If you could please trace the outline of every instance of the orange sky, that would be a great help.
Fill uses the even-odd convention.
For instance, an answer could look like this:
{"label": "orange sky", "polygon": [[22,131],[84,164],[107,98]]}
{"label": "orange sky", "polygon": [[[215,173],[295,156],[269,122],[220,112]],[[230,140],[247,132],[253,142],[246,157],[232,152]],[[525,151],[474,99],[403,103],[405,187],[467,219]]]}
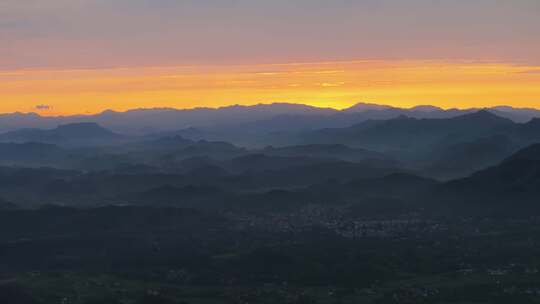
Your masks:
{"label": "orange sky", "polygon": [[[448,61],[412,61],[371,60],[365,61],[330,62],[287,64],[194,66],[64,70],[59,69],[41,70],[0,70],[0,112],[37,112],[44,115],[61,115],[99,112],[108,109],[121,111],[134,108],[168,107],[187,108],[204,106],[213,107],[235,104],[248,104],[279,102],[303,103],[318,106],[344,108],[361,101],[409,107],[421,104],[430,104],[446,108],[453,107],[481,107],[499,105],[540,108],[540,66],[513,65],[483,62]],[[37,105],[46,105],[39,109]]]}

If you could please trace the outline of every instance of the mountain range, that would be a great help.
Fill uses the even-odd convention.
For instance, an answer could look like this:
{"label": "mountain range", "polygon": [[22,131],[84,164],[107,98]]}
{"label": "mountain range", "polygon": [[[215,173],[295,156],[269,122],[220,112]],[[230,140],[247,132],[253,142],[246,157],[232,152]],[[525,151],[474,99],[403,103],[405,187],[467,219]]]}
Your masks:
{"label": "mountain range", "polygon": [[355,214],[395,214],[424,211],[447,215],[453,212],[475,214],[540,214],[538,203],[540,184],[540,144],[533,144],[512,154],[494,165],[478,171],[470,175],[445,182],[422,176],[416,172],[397,167],[380,167],[369,162],[360,163],[299,157],[278,157],[253,154],[220,161],[210,160],[193,167],[165,172],[158,170],[128,172],[115,170],[97,171],[64,170],[49,168],[0,167],[0,180],[1,208],[12,209],[23,206],[28,207],[46,204],[57,204],[75,207],[91,207],[109,205],[125,205],[166,206],[210,210],[235,210],[241,212],[285,212],[311,204],[318,204],[351,208]]}
{"label": "mountain range", "polygon": [[[366,103],[360,103],[342,110],[323,108],[299,104],[275,103],[250,106],[230,106],[219,108],[199,108],[182,110],[166,108],[160,109],[136,109],[123,112],[117,112],[110,110],[94,115],[57,116],[41,116],[35,113],[16,113],[0,115],[0,133],[23,128],[54,128],[60,125],[84,122],[90,122],[97,123],[118,133],[129,134],[145,134],[175,131],[188,128],[200,128],[211,130],[219,130],[226,126],[230,128],[238,128],[245,125],[258,127],[254,131],[269,133],[288,129],[309,130],[334,127],[343,127],[371,119],[389,119],[404,115],[413,118],[449,118],[477,111],[481,109],[443,109],[432,106],[419,106],[411,108],[402,108]],[[540,110],[523,108],[514,108],[506,106],[500,106],[486,109],[494,114],[510,119],[516,122],[525,122],[535,117],[540,117]]]}
{"label": "mountain range", "polygon": [[[360,104],[353,108],[340,111],[302,106],[273,105],[227,109],[229,118],[255,110],[254,121],[202,128],[191,126],[184,129],[139,134],[118,132],[95,122],[74,122],[47,128],[23,128],[0,133],[0,188],[0,196],[11,209],[15,205],[30,206],[53,204],[88,206],[115,204],[160,205],[188,207],[257,209],[253,202],[260,202],[268,212],[273,207],[286,209],[308,203],[352,204],[351,208],[366,208],[376,213],[392,209],[407,213],[427,202],[439,201],[457,207],[466,202],[509,201],[515,196],[524,202],[532,201],[537,194],[540,133],[540,119],[536,117],[522,123],[503,116],[499,112],[524,113],[510,108],[484,109],[475,111],[443,110],[429,106],[399,109],[376,105]],[[346,118],[343,126],[318,128],[322,121],[330,122],[337,117]],[[176,113],[175,110],[153,110],[156,115]],[[289,128],[290,124],[305,124],[302,129]],[[404,112],[408,113],[386,118],[381,116]],[[146,110],[129,114],[147,115]],[[206,109],[206,113],[225,113]]]}
{"label": "mountain range", "polygon": [[[121,167],[132,170],[147,170],[151,167],[175,169],[193,166],[185,161],[192,158],[195,164],[206,158],[202,163],[213,166],[212,161],[225,161],[233,158],[260,155],[265,162],[274,162],[281,158],[314,159],[323,159],[359,162],[370,161],[384,167],[392,166],[415,171],[427,176],[446,179],[461,177],[495,164],[522,148],[540,141],[540,118],[534,118],[526,122],[516,122],[485,109],[456,116],[437,118],[419,118],[402,115],[393,118],[363,120],[344,127],[324,128],[309,130],[284,128],[280,131],[265,133],[267,121],[255,122],[212,129],[192,128],[174,131],[150,133],[144,135],[122,134],[92,122],[80,122],[62,125],[50,129],[24,128],[0,134],[1,152],[4,157],[0,163],[7,165],[55,165],[61,168],[91,170]],[[348,115],[347,111],[354,111],[355,115],[395,109],[379,106],[363,105],[364,111],[357,108],[345,111],[338,115]],[[435,112],[440,111],[430,106],[410,111]]]}
{"label": "mountain range", "polygon": [[525,123],[518,123],[511,120],[497,115],[487,110],[482,110],[475,112],[449,118],[424,118],[420,119],[404,116],[386,120],[370,120],[344,128],[330,128],[306,132],[297,137],[300,142],[326,144],[341,144],[375,151],[417,167],[423,167],[426,173],[431,174],[436,171],[435,176],[451,178],[466,175],[490,165],[494,164],[520,149],[540,141],[540,120],[535,118]]}

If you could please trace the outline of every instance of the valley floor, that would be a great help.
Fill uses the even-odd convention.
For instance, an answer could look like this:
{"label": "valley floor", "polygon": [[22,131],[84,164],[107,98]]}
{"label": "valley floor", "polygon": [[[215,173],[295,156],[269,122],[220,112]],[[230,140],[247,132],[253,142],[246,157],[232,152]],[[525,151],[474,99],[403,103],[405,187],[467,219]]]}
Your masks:
{"label": "valley floor", "polygon": [[411,303],[540,303],[540,219],[535,217],[523,218],[492,218],[461,216],[442,218],[408,214],[397,217],[355,218],[343,216],[334,210],[314,208],[288,216],[272,215],[210,214],[185,210],[167,210],[125,207],[96,210],[45,209],[30,211],[7,211],[0,213],[2,219],[11,218],[12,231],[0,234],[0,256],[1,260],[0,303],[72,303],[76,304],[123,303]]}

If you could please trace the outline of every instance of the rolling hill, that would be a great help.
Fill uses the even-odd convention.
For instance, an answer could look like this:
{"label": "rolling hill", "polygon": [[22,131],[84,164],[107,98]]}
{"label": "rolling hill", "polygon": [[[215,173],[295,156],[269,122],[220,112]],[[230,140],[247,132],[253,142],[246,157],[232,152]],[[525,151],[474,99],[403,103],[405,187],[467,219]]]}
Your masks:
{"label": "rolling hill", "polygon": [[118,134],[117,134],[95,123],[73,123],[71,124],[61,125],[53,129],[23,129],[0,134],[0,142],[7,142],[24,143],[33,142],[54,144],[72,146],[86,146],[112,144],[116,144],[122,142],[126,137]]}

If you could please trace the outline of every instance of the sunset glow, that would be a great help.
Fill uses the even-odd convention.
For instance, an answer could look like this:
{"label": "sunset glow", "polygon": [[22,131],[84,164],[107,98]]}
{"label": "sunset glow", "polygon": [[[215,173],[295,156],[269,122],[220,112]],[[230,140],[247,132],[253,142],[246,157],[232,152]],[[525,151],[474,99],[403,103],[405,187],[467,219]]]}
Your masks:
{"label": "sunset glow", "polygon": [[2,0],[0,6],[0,112],[37,112],[42,115],[58,115],[96,113],[108,109],[121,111],[136,108],[171,107],[175,108],[216,107],[238,104],[249,105],[258,103],[289,102],[343,109],[360,101],[406,107],[427,104],[448,108],[496,106],[501,104],[518,107],[540,107],[540,41],[538,37],[540,2],[536,0],[503,1],[365,0],[354,1],[344,0],[274,0],[270,1],[228,0],[216,1],[128,0]]}
{"label": "sunset glow", "polygon": [[37,112],[44,115],[57,115],[95,113],[108,109],[120,111],[137,108],[170,107],[174,108],[217,107],[235,104],[249,105],[260,103],[283,102],[303,103],[321,107],[344,108],[361,101],[404,107],[410,107],[421,104],[430,104],[446,108],[482,107],[503,104],[518,107],[540,107],[540,67],[471,62],[406,61],[349,61],[312,63],[260,65],[234,65],[124,68],[108,69],[42,70],[17,70],[0,72],[0,90],[2,94],[1,112]]}

